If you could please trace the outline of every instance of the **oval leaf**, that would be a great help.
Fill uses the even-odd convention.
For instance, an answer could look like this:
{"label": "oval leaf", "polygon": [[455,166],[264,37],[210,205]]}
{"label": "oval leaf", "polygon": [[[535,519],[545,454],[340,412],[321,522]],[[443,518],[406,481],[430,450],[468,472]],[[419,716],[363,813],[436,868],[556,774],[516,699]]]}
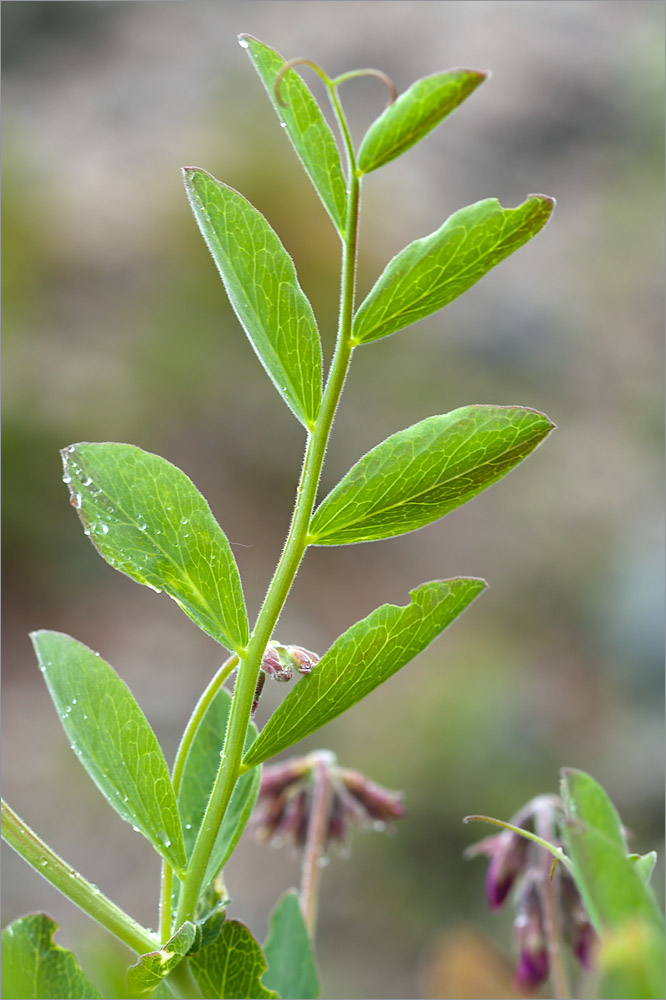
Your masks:
{"label": "oval leaf", "polygon": [[182,871],[186,860],[176,800],[165,760],[156,737],[130,690],[109,664],[85,645],[62,633],[49,631],[39,631],[30,634],[41,670],[64,729],[80,762],[110,804],[123,819],[142,832],[162,857],[178,871]]}
{"label": "oval leaf", "polygon": [[[185,760],[177,797],[187,857],[191,855],[218,770],[230,712],[231,695],[222,687],[212,700],[202,717]],[[237,782],[217,836],[202,885],[204,889],[227,862],[248,822],[258,795],[261,775],[258,769],[250,774],[244,775]],[[250,723],[245,744],[250,745],[258,735],[255,725]]]}
{"label": "oval leaf", "polygon": [[352,333],[355,344],[369,342],[391,334],[442,308],[469,288],[494,267],[540,231],[548,220],[555,204],[554,199],[543,195],[531,195],[523,204],[514,209],[504,209],[497,199],[487,199],[457,211],[437,231],[408,245],[387,266],[356,313]]}
{"label": "oval leaf", "polygon": [[341,163],[340,154],[332,132],[313,95],[298,73],[293,69],[286,72],[280,84],[280,95],[286,106],[278,105],[275,94],[275,80],[285,61],[279,53],[265,44],[248,34],[240,34],[239,43],[247,49],[250,58],[306,172],[340,235],[344,236],[346,213],[346,183]]}
{"label": "oval leaf", "polygon": [[221,997],[237,1000],[277,1000],[278,994],[264,987],[260,979],[266,970],[266,961],[260,947],[243,924],[234,920],[227,920],[222,926],[221,932],[214,942],[191,956],[189,960],[190,968],[200,988],[203,1000],[217,1000]]}
{"label": "oval leaf", "polygon": [[1,936],[2,968],[2,1000],[58,1000],[86,1000],[102,996],[84,973],[73,953],[54,943],[53,936],[58,926],[48,915],[39,913],[24,916],[5,927]]}
{"label": "oval leaf", "polygon": [[544,439],[554,426],[543,414],[527,408],[478,405],[460,408],[447,414],[431,417],[391,436],[360,459],[318,507],[310,524],[309,542],[318,545],[335,545],[374,540],[402,534],[427,525],[469,500],[502,477],[524,458]]}
{"label": "oval leaf", "polygon": [[401,154],[419,141],[466,99],[487,77],[486,73],[470,70],[456,69],[435,74],[417,81],[405,92],[396,99],[370,127],[361,144],[357,159],[359,171],[367,173],[378,168]]}
{"label": "oval leaf", "polygon": [[241,195],[202,170],[184,167],[185,186],[194,215],[219,271],[232,306],[266,372],[287,404],[307,429],[313,427],[321,401],[322,363],[319,335],[311,305],[300,287],[293,262],[267,220]]}
{"label": "oval leaf", "polygon": [[63,449],[64,480],[68,483],[72,501],[91,540],[104,559],[115,568],[158,592],[164,590],[199,627],[229,649],[242,652],[248,640],[248,623],[240,576],[226,536],[214,518],[206,501],[186,475],[166,460],[131,445],[112,443],[93,444],[81,443]]}
{"label": "oval leaf", "polygon": [[426,583],[410,592],[410,603],[403,607],[385,604],[354,625],[336,640],[311,673],[304,676],[280,704],[243,759],[243,766],[249,768],[271,757],[306,737],[358,702],[416,656],[460,614],[486,586],[485,581],[471,577]]}
{"label": "oval leaf", "polygon": [[282,896],[271,915],[268,937],[264,945],[264,952],[268,966],[264,979],[266,986],[275,990],[280,997],[296,1000],[312,1000],[320,996],[319,978],[312,946],[297,894],[291,889]]}

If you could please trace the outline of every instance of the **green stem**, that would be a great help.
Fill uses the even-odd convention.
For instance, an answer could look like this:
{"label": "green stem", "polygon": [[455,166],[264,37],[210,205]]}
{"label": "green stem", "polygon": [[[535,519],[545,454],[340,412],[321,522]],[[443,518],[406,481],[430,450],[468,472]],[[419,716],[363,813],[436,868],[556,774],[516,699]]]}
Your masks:
{"label": "green stem", "polygon": [[483,815],[471,815],[464,817],[463,822],[466,823],[473,821],[482,821],[511,831],[518,834],[524,838],[532,841],[551,853],[569,872],[573,871],[573,866],[571,861],[565,853],[553,844],[536,834],[517,826],[494,818]]}
{"label": "green stem", "polygon": [[[222,759],[180,892],[176,926],[193,916],[211,852],[235,785],[242,772],[241,762],[261,660],[279,617],[309,542],[308,530],[315,502],[325,454],[333,422],[353,351],[351,335],[354,301],[360,182],[355,169],[353,150],[349,143],[350,172],[345,235],[343,248],[341,296],[337,341],[319,413],[313,430],[309,433],[293,517],[284,547],[245,653],[241,660],[231,707],[229,724]],[[348,137],[348,130],[336,99],[343,132]]]}
{"label": "green stem", "polygon": [[[172,774],[172,783],[176,797],[178,794],[186,758],[200,723],[210,704],[226,680],[237,667],[239,662],[237,654],[232,654],[221,666],[211,680],[201,696],[189,720],[180,742],[175,758]],[[171,914],[171,903],[173,880],[173,869],[163,859],[161,874],[161,885],[159,909],[159,930],[161,942],[166,942],[172,933]]]}
{"label": "green stem", "polygon": [[2,837],[17,853],[41,875],[82,910],[135,952],[141,954],[159,949],[160,943],[156,936],[137,923],[71,867],[40,839],[3,799],[2,804]]}

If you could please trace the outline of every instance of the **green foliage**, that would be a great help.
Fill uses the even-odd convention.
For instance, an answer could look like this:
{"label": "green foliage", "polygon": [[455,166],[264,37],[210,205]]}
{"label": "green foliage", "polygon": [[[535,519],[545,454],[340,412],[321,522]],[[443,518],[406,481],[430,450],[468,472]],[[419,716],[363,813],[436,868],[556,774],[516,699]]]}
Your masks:
{"label": "green foliage", "polygon": [[292,890],[282,895],[271,916],[268,936],[264,946],[264,953],[269,968],[263,978],[266,986],[275,990],[280,997],[296,1000],[313,1000],[320,995],[319,978],[310,940],[296,893]]}
{"label": "green foliage", "polygon": [[[191,855],[217,773],[231,706],[231,695],[221,687],[210,703],[198,726],[184,763],[177,798],[187,857]],[[239,779],[219,830],[204,879],[204,884],[210,882],[230,857],[248,822],[258,794],[260,781],[260,768]],[[257,735],[256,727],[250,722],[246,739],[247,747],[253,742]]]}
{"label": "green foliage", "polygon": [[243,34],[238,37],[241,43],[247,50],[253,64],[306,172],[340,235],[344,235],[346,214],[346,183],[337,146],[332,132],[312,94],[297,72],[290,70],[285,73],[280,85],[280,94],[283,104],[278,104],[275,92],[275,86],[278,75],[286,61],[272,48],[249,35]]}
{"label": "green foliage", "polygon": [[252,767],[301,740],[358,702],[415,657],[461,613],[487,585],[482,580],[461,578],[427,583],[410,592],[410,603],[403,607],[385,604],[354,625],[336,640],[311,674],[304,676],[278,707],[243,759],[244,767]]}
{"label": "green foliage", "polygon": [[553,425],[542,413],[521,407],[469,406],[438,416],[433,416],[391,436],[360,459],[319,506],[310,525],[310,541],[318,545],[347,544],[391,537],[425,526],[466,502],[502,477],[531,452],[552,431]]}
{"label": "green foliage", "polygon": [[39,630],[31,636],[43,675],[64,729],[79,760],[109,803],[123,819],[142,832],[162,857],[177,869],[185,867],[185,855],[176,800],[162,751],[155,735],[129,689],[109,664],[83,644],[62,633]]}
{"label": "green foliage", "polygon": [[30,914],[16,920],[2,931],[1,942],[2,970],[2,1000],[90,1000],[101,996],[80,967],[73,953],[55,944],[52,938],[58,926],[47,914]]}
{"label": "green foliage", "polygon": [[614,805],[602,787],[585,772],[565,768],[562,773],[561,791],[565,809],[564,840],[567,853],[573,864],[572,873],[590,918],[601,939],[599,995],[603,997],[644,997],[658,999],[664,995],[664,920],[643,872],[627,853],[623,828]]}
{"label": "green foliage", "polygon": [[391,260],[355,314],[353,326],[353,337],[356,344],[366,343],[391,334],[441,309],[468,289],[489,271],[539,232],[548,220],[554,206],[554,199],[541,195],[533,195],[515,209],[504,209],[496,199],[487,199],[457,211],[435,232],[410,244]]}
{"label": "green foliage", "polygon": [[261,979],[266,970],[266,961],[259,946],[245,926],[238,921],[228,920],[223,924],[221,932],[214,942],[192,956],[189,960],[192,972],[206,1000],[216,1000],[221,997],[231,1000],[238,998],[245,1000],[275,1000],[279,995],[263,986]]}
{"label": "green foliage", "polygon": [[128,984],[131,990],[140,996],[146,996],[154,991],[159,985],[179,964],[192,947],[197,937],[197,928],[193,923],[188,921],[181,926],[178,930],[164,945],[162,949],[140,956],[139,961],[129,968],[127,975]]}
{"label": "green foliage", "polygon": [[248,639],[248,623],[239,573],[226,536],[213,517],[207,502],[186,475],[166,460],[131,445],[112,443],[95,444],[81,443],[63,449],[64,481],[68,484],[72,502],[93,544],[110,565],[157,592],[164,590],[198,626],[222,644],[237,651],[243,649]]}
{"label": "green foliage", "polygon": [[358,154],[358,168],[361,173],[368,173],[378,168],[401,154],[418,142],[470,95],[486,79],[486,74],[476,71],[454,70],[435,74],[417,81],[394,102],[390,104],[368,130],[362,141]]}
{"label": "green foliage", "polygon": [[[200,628],[235,654],[212,679],[184,732],[171,779],[158,741],[126,685],[96,653],[62,633],[41,631],[32,635],[41,668],[73,750],[114,809],[147,837],[163,858],[159,936],[140,927],[109,901],[94,907],[95,888],[78,877],[74,900],[141,957],[128,976],[136,993],[221,998],[307,998],[319,995],[318,977],[311,944],[315,916],[290,892],[276,906],[264,954],[246,927],[225,917],[229,899],[219,874],[246,826],[259,789],[261,762],[309,735],[365,697],[428,646],[487,586],[483,580],[463,577],[426,583],[412,591],[405,607],[385,604],[349,628],[284,699],[258,736],[251,720],[264,655],[303,557],[310,545],[337,545],[389,537],[423,527],[478,494],[518,464],[547,436],[554,424],[540,412],[517,406],[470,406],[424,420],[392,436],[364,456],[316,508],[324,457],[355,346],[389,335],[443,307],[539,231],[551,215],[553,199],[534,194],[516,209],[505,209],[493,198],[459,210],[437,231],[405,248],[390,262],[356,313],[354,300],[361,179],[417,143],[475,90],[486,75],[469,69],[438,73],[417,82],[371,124],[357,157],[337,92],[338,85],[366,71],[352,71],[332,80],[316,65],[303,59],[324,81],[346,153],[348,172],[345,178],[339,148],[321,109],[297,72],[274,50],[246,34],[240,38],[343,244],[338,339],[323,388],[321,344],[313,310],[299,283],[294,263],[266,219],[239,193],[197,167],[184,167],[185,185],[193,213],[219,271],[232,306],[266,372],[308,435],[288,537],[258,616],[250,630],[239,572],[227,538],[188,476],[162,458],[125,443],[74,444],[63,450],[64,478],[87,535],[108,564],[156,591],[165,590]],[[594,863],[600,839],[614,873],[614,928],[631,906],[645,924],[655,924],[646,882],[648,862],[629,860],[618,840],[618,825],[597,792],[572,778],[568,841],[587,880],[586,893],[600,915],[608,905]],[[97,996],[70,955],[52,944],[53,923],[40,916],[14,925],[8,936],[10,979],[15,996]],[[30,860],[48,855],[59,875],[73,873],[8,809],[13,844]],[[227,675],[238,668],[233,696],[221,687]]]}
{"label": "green foliage", "polygon": [[310,304],[299,285],[293,262],[265,218],[241,195],[202,170],[184,168],[185,185],[195,217],[220,273],[231,303],[257,355],[280,394],[299,420],[308,428],[314,424],[321,400],[321,349],[316,322]]}

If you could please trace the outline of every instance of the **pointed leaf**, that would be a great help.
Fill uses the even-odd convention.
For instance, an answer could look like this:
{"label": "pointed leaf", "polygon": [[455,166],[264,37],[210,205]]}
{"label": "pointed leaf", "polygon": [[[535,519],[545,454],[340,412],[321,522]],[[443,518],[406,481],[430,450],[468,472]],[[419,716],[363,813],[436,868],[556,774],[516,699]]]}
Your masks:
{"label": "pointed leaf", "polygon": [[274,989],[280,997],[296,1000],[312,1000],[320,996],[320,983],[309,935],[303,917],[297,894],[292,890],[283,895],[277,904],[270,919],[269,934],[263,949],[269,969],[264,977],[265,986]]}
{"label": "pointed leaf", "polygon": [[198,168],[183,168],[185,185],[194,215],[219,271],[232,306],[264,368],[285,401],[299,420],[309,429],[313,426],[320,406],[322,373],[321,348],[317,326],[311,306],[299,285],[293,261],[266,219],[239,193]]}
{"label": "pointed leaf", "polygon": [[104,559],[115,568],[158,592],[164,590],[198,626],[229,649],[242,652],[248,640],[248,624],[240,576],[226,536],[214,518],[206,501],[186,475],[166,460],[131,445],[112,443],[93,444],[81,443],[63,449],[64,479],[69,485],[71,499],[91,540]]}
{"label": "pointed leaf", "polygon": [[485,581],[471,577],[425,583],[409,593],[411,601],[404,607],[385,604],[354,625],[336,640],[311,673],[304,676],[280,704],[243,759],[243,766],[249,768],[271,757],[309,735],[358,702],[415,657],[461,613],[486,586]]}
{"label": "pointed leaf", "polygon": [[176,801],[165,760],[156,737],[129,689],[109,664],[85,645],[62,633],[38,630],[30,635],[49,691],[72,747],[84,768],[110,804],[121,817],[143,833],[163,858],[177,870],[182,870],[185,864],[185,855]]}
{"label": "pointed leaf", "polygon": [[8,1000],[82,1000],[102,997],[82,970],[74,954],[54,943],[53,936],[58,926],[48,915],[39,913],[23,916],[4,928],[1,937],[2,967],[2,998]]}
{"label": "pointed leaf", "polygon": [[370,127],[363,140],[357,156],[358,169],[364,174],[378,168],[401,154],[419,141],[466,99],[486,78],[487,74],[473,70],[456,69],[435,74],[417,81],[394,101]]}
{"label": "pointed leaf", "polygon": [[148,996],[158,987],[163,979],[170,974],[189,952],[195,942],[198,933],[197,928],[192,922],[186,921],[160,950],[141,955],[136,963],[127,970],[127,981],[132,992],[142,996]]}
{"label": "pointed leaf", "polygon": [[443,415],[433,416],[391,436],[360,459],[316,509],[310,525],[309,542],[316,545],[336,545],[387,538],[417,529],[431,523],[472,498],[502,477],[530,453],[555,426],[542,413],[522,407],[467,406]]}
{"label": "pointed leaf", "polygon": [[354,342],[359,345],[391,334],[444,307],[474,284],[490,270],[540,231],[547,221],[555,204],[553,199],[543,195],[531,195],[523,204],[514,209],[504,209],[496,199],[484,200],[457,211],[435,232],[408,245],[387,266],[356,313],[352,333]]}
{"label": "pointed leaf", "polygon": [[618,813],[611,799],[601,785],[587,773],[577,769],[563,768],[561,772],[561,793],[566,812],[569,818],[576,820],[602,833],[620,849],[624,855],[628,852],[624,830]]}
{"label": "pointed leaf", "polygon": [[[178,792],[178,801],[187,858],[191,855],[218,770],[230,712],[231,695],[222,687],[212,699],[201,720],[185,760]],[[227,862],[238,842],[248,822],[258,795],[261,775],[258,769],[239,778],[220,827],[203,882],[204,889]],[[246,747],[253,742],[257,734],[257,728],[251,722],[246,739]]]}
{"label": "pointed leaf", "polygon": [[189,960],[191,970],[201,990],[204,1000],[217,1000],[221,997],[231,1000],[277,1000],[278,994],[262,986],[261,977],[266,970],[266,962],[261,949],[248,930],[241,922],[228,920],[224,923],[220,934],[213,943],[194,954]]}
{"label": "pointed leaf", "polygon": [[275,50],[248,34],[240,34],[239,41],[246,49],[255,68],[303,166],[340,235],[344,235],[346,212],[346,183],[341,163],[339,151],[332,132],[314,97],[298,73],[293,69],[286,72],[280,84],[280,95],[286,106],[278,105],[275,94],[275,80],[285,61]]}
{"label": "pointed leaf", "polygon": [[605,933],[601,939],[596,958],[598,976],[593,995],[608,1000],[625,1000],[630,997],[634,1000],[661,1000],[665,996],[664,955],[664,938],[659,929],[644,921],[636,920],[613,931]]}

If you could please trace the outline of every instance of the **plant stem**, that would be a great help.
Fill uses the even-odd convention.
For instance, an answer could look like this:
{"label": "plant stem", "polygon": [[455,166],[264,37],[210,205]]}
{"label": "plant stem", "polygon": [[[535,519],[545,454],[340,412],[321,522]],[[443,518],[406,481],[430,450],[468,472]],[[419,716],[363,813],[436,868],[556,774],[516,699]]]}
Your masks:
{"label": "plant stem", "polygon": [[303,856],[300,901],[301,908],[310,939],[314,939],[316,928],[319,894],[322,870],[325,859],[326,838],[333,790],[330,775],[330,761],[328,751],[323,751],[316,755],[313,770],[314,784],[313,797]]}
{"label": "plant stem", "polygon": [[160,943],[156,936],[136,922],[100,892],[98,888],[89,882],[73,869],[39,838],[3,799],[2,804],[2,837],[30,865],[65,896],[136,953],[141,954],[159,949]]}
{"label": "plant stem", "polygon": [[[237,668],[239,660],[236,654],[232,654],[220,667],[209,683],[199,699],[185,729],[176,754],[172,774],[172,783],[176,796],[178,795],[186,758],[204,714],[229,675]],[[159,932],[161,941],[166,942],[172,933],[171,914],[171,903],[173,880],[173,869],[163,859],[161,870],[161,884],[159,908]]]}
{"label": "plant stem", "polygon": [[292,521],[282,553],[244,655],[241,660],[231,707],[229,724],[221,762],[181,889],[175,926],[193,917],[209,859],[221,823],[236,783],[242,771],[241,761],[262,657],[275,627],[309,542],[308,530],[315,502],[325,454],[333,422],[353,351],[351,332],[353,318],[360,183],[354,167],[353,151],[349,146],[350,170],[346,227],[343,248],[341,295],[338,331],[335,350],[316,423],[308,438]]}

